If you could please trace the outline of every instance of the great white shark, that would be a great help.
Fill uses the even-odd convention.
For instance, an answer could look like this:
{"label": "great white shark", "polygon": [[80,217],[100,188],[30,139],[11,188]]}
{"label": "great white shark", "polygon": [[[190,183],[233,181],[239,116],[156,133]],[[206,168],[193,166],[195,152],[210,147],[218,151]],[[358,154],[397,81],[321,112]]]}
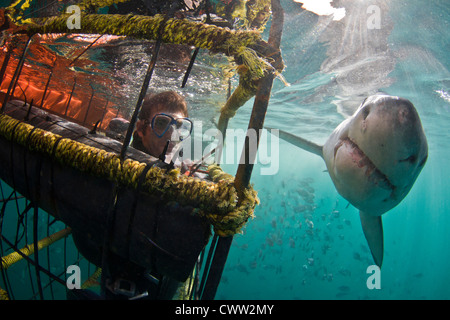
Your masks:
{"label": "great white shark", "polygon": [[419,116],[414,106],[409,100],[395,96],[383,95],[374,95],[366,98],[352,116],[341,123],[331,134],[323,146],[314,143],[280,130],[279,137],[296,146],[320,156],[324,159],[330,176],[338,192],[354,206],[360,210],[360,218],[363,231],[374,260],[380,268],[383,260],[383,231],[381,215],[398,205],[408,193],[425,164],[428,156],[428,145]]}

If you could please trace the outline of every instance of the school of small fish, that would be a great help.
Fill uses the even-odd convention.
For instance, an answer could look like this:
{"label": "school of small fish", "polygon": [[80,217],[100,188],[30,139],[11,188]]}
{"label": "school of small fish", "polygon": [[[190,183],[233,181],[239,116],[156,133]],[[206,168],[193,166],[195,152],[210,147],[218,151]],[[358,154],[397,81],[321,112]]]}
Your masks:
{"label": "school of small fish", "polygon": [[[285,286],[284,290],[299,290],[303,287],[317,285],[317,282],[336,284],[335,298],[346,298],[353,292],[346,283],[351,280],[352,274],[349,265],[357,261],[364,268],[372,264],[371,257],[362,237],[356,242],[354,236],[357,232],[352,229],[360,228],[358,217],[343,199],[332,204],[326,195],[317,198],[314,179],[310,177],[291,177],[289,181],[280,180],[267,183],[261,188],[256,187],[261,203],[255,211],[255,220],[249,221],[242,237],[235,237],[230,255],[221,282],[232,285],[235,280],[235,273],[248,277],[253,274],[259,281],[271,281],[278,279]],[[340,263],[343,258],[345,263]]]}

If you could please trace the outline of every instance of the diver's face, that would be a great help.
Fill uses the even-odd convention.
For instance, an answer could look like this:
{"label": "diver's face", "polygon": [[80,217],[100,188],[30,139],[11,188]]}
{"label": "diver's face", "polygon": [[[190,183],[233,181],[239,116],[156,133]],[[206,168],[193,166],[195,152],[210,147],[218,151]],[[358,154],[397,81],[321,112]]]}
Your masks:
{"label": "diver's face", "polygon": [[[142,143],[146,151],[151,155],[155,157],[159,157],[162,153],[168,141],[170,141],[166,154],[170,154],[178,141],[175,136],[176,134],[176,129],[174,132],[174,127],[170,126],[168,130],[160,137],[155,133],[151,126],[152,120],[156,114],[160,113],[162,111],[158,110],[150,115],[150,117],[146,120],[148,121],[140,120],[140,124],[137,131],[142,141]],[[176,112],[163,112],[166,114],[171,116],[176,119],[185,117],[182,113]]]}

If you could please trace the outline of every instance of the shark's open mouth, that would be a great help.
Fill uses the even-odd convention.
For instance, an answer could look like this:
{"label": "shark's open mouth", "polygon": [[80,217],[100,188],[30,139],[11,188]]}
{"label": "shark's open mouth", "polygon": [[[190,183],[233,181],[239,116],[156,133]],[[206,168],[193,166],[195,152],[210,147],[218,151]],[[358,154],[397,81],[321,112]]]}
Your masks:
{"label": "shark's open mouth", "polygon": [[354,163],[360,168],[366,168],[365,174],[371,182],[384,189],[393,190],[396,188],[390,181],[386,175],[378,169],[366,154],[361,150],[357,144],[348,137],[347,137],[340,140],[340,143],[336,146],[335,151],[335,155],[340,146],[345,144],[351,151],[350,155]]}

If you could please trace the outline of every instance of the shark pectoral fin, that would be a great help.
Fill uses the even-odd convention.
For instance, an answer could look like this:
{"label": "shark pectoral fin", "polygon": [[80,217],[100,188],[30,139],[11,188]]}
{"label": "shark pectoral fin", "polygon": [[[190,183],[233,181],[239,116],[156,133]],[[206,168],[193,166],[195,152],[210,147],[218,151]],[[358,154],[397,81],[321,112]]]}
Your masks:
{"label": "shark pectoral fin", "polygon": [[373,216],[366,213],[360,211],[360,216],[362,227],[365,237],[367,241],[373,257],[375,264],[381,268],[382,263],[383,259],[383,250],[384,252],[383,243],[383,233],[382,220],[381,216]]}
{"label": "shark pectoral fin", "polygon": [[[323,158],[323,146],[318,145],[312,142],[284,131],[280,130],[279,131],[279,138],[280,138],[300,148],[317,155]],[[275,129],[265,126],[265,128],[270,130],[274,130]]]}

